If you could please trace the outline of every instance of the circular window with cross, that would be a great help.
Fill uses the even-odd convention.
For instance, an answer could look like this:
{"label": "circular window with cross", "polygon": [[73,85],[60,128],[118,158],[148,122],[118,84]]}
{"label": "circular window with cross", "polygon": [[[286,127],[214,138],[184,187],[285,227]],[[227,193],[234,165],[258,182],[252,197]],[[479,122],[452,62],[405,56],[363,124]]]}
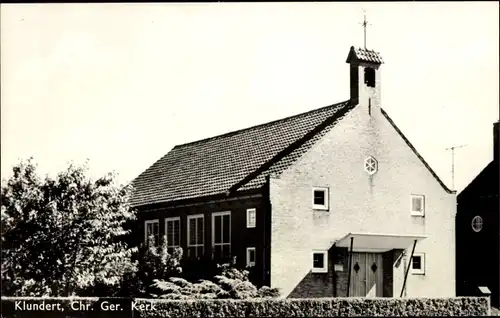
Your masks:
{"label": "circular window with cross", "polygon": [[474,232],[480,232],[482,230],[483,226],[483,220],[481,216],[475,216],[472,220],[472,228]]}
{"label": "circular window with cross", "polygon": [[364,160],[364,168],[367,173],[371,175],[375,174],[377,172],[378,168],[378,163],[376,159],[371,156],[370,156]]}

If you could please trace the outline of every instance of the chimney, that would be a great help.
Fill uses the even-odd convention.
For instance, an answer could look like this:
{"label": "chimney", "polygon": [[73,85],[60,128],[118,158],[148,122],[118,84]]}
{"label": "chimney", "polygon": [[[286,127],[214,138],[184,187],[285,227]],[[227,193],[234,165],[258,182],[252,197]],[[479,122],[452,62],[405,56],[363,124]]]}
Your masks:
{"label": "chimney", "polygon": [[381,82],[380,73],[380,66],[384,63],[381,55],[377,52],[370,50],[358,48],[351,46],[346,62],[346,63],[350,64],[350,98],[353,103],[367,106],[369,113],[372,107],[380,107],[380,86]]}
{"label": "chimney", "polygon": [[499,127],[499,122],[497,121],[493,126],[493,134],[494,152],[494,161],[498,161],[499,157],[499,143],[498,139],[499,135],[499,130],[498,125]]}

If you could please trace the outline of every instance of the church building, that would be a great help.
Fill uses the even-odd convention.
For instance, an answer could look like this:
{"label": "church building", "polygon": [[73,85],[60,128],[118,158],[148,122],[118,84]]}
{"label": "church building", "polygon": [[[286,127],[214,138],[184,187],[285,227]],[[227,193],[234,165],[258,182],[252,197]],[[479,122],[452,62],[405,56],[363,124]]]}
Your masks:
{"label": "church building", "polygon": [[226,134],[176,146],[135,179],[132,204],[137,210],[141,241],[152,234],[158,239],[166,234],[169,247],[183,247],[185,262],[219,263],[234,259],[236,266],[253,269],[256,284],[280,288],[283,297],[442,297],[455,296],[455,230],[456,194],[445,185],[409,141],[384,109],[381,93],[383,60],[379,53],[368,49],[351,47],[348,52],[346,69],[338,66],[350,75],[350,99],[319,108],[312,104],[310,111]]}

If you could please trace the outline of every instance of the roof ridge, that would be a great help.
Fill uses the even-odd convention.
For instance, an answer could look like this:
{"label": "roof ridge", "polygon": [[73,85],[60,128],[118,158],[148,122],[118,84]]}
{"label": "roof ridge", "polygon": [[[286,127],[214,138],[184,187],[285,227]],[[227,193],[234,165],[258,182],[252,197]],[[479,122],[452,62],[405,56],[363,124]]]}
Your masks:
{"label": "roof ridge", "polygon": [[314,128],[298,139],[293,142],[270,159],[262,164],[262,165],[229,188],[229,192],[236,191],[254,179],[262,173],[291,153],[313,138],[331,124],[335,122],[340,118],[343,118],[353,107],[348,106],[355,106],[358,104],[351,105],[350,101],[348,101],[332,105],[332,106],[336,106],[334,112],[324,120],[316,125]]}
{"label": "roof ridge", "polygon": [[205,142],[215,139],[223,137],[227,137],[249,130],[277,123],[278,122],[287,120],[298,117],[303,116],[319,111],[329,108],[338,106],[342,104],[349,103],[350,99],[345,101],[339,102],[334,104],[322,107],[305,112],[278,119],[268,122],[240,129],[226,133],[194,141],[182,144],[177,145],[172,149],[180,148],[185,146],[194,145],[198,143]]}

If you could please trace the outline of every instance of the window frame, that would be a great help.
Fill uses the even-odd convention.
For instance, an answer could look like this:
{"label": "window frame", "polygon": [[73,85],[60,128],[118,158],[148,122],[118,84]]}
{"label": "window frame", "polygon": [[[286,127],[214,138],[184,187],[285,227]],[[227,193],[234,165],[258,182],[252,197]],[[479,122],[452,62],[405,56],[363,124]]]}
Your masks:
{"label": "window frame", "polygon": [[[255,228],[256,226],[256,208],[251,208],[246,210],[246,227],[249,228]],[[253,223],[250,222],[252,219],[250,216],[251,213],[253,213]]]}
{"label": "window frame", "polygon": [[151,224],[158,224],[158,234],[157,243],[158,245],[160,240],[159,225],[159,219],[153,219],[151,220],[145,220],[144,223],[144,240],[145,244],[148,244],[148,225]]}
{"label": "window frame", "polygon": [[[312,208],[315,210],[329,211],[329,188],[327,187],[313,187],[312,190]],[[323,191],[324,195],[325,204],[321,205],[319,205],[315,204],[315,192],[317,191]]]}
{"label": "window frame", "polygon": [[[423,217],[425,216],[426,208],[426,202],[425,195],[415,194],[411,194],[410,197],[410,208],[411,216],[416,216]],[[415,198],[420,198],[422,201],[422,205],[421,203],[422,209],[422,211],[414,211],[413,208],[413,199]]]}
{"label": "window frame", "polygon": [[[170,249],[175,250],[176,247],[181,247],[181,222],[180,217],[168,217],[170,218],[165,218],[165,235],[167,239],[167,248],[172,248]],[[179,222],[179,231],[177,237],[178,235],[178,241],[179,245],[169,245],[170,239],[168,229],[168,222],[174,222],[177,221]]]}
{"label": "window frame", "polygon": [[[365,172],[369,174],[369,175],[373,175],[378,172],[378,161],[373,156],[369,156],[365,158],[364,163],[364,168]],[[373,160],[374,164],[374,169],[373,171],[369,171],[368,166],[368,162],[371,160]]]}
{"label": "window frame", "polygon": [[420,261],[421,267],[420,269],[414,269],[413,266],[413,259],[411,259],[410,268],[412,274],[415,275],[425,275],[426,264],[425,253],[416,253],[416,251],[413,255],[413,257],[420,257]]}
{"label": "window frame", "polygon": [[[221,212],[216,212],[212,213],[211,225],[212,239],[212,258],[216,257],[215,256],[215,247],[220,245],[222,249],[225,245],[229,246],[229,255],[231,255],[231,247],[232,237],[231,228],[232,230],[231,221],[231,211],[225,211]],[[222,217],[226,215],[229,215],[229,243],[215,243],[215,219],[218,215]],[[224,232],[222,218],[221,219],[221,241],[224,242],[224,238],[223,234]]]}
{"label": "window frame", "polygon": [[[322,250],[313,250],[311,254],[311,272],[314,273],[328,273],[328,251]],[[319,268],[318,267],[314,267],[314,255],[316,254],[322,254],[323,256],[323,267]]]}
{"label": "window frame", "polygon": [[[187,250],[186,254],[188,258],[198,258],[202,257],[205,253],[205,221],[204,214],[195,214],[193,215],[188,215],[187,218],[187,240],[186,244]],[[201,237],[202,239],[202,243],[200,244],[190,244],[190,220],[191,220],[195,219],[193,220],[202,219],[203,229]],[[188,255],[189,253],[189,248],[191,247],[195,248],[196,252],[198,247],[202,247],[202,255]],[[198,237],[197,224],[195,230],[196,236],[196,240],[198,243]]]}
{"label": "window frame", "polygon": [[[478,233],[481,232],[484,226],[484,220],[481,215],[478,215],[474,216],[471,222],[471,227],[474,233]],[[477,219],[478,220],[480,224],[480,228],[476,230],[475,225],[474,227],[475,223],[474,221]]]}
{"label": "window frame", "polygon": [[[256,263],[256,258],[257,256],[256,251],[256,247],[247,247],[246,250],[246,266],[249,267],[255,267]],[[253,251],[254,253],[254,260],[252,263],[250,260],[250,252]]]}

